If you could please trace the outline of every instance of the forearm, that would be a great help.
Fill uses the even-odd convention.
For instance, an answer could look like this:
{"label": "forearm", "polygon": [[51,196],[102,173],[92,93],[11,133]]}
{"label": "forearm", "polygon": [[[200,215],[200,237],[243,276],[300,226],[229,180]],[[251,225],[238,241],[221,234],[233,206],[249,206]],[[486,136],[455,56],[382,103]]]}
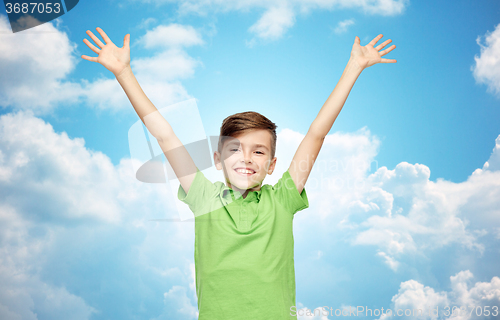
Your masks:
{"label": "forearm", "polygon": [[143,91],[138,82],[129,65],[123,72],[116,76],[116,78],[125,92],[136,112],[149,131],[155,138],[159,139],[173,135],[173,131],[170,125],[159,112]]}
{"label": "forearm", "polygon": [[350,59],[347,64],[339,81],[319,112],[316,118],[311,125],[308,133],[313,134],[316,136],[323,138],[327,135],[341,110],[355,82],[363,69]]}

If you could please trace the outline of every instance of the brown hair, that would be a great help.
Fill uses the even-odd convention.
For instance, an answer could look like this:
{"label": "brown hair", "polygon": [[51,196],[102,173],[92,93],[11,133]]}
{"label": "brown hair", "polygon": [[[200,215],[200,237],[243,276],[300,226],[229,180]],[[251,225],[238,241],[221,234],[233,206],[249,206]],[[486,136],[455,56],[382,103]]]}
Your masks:
{"label": "brown hair", "polygon": [[234,137],[242,133],[260,129],[268,130],[271,135],[271,158],[274,158],[275,154],[277,136],[276,131],[277,125],[264,116],[257,112],[247,111],[248,112],[236,113],[224,119],[220,129],[220,134],[218,146],[218,151],[221,152],[224,142],[230,137]]}

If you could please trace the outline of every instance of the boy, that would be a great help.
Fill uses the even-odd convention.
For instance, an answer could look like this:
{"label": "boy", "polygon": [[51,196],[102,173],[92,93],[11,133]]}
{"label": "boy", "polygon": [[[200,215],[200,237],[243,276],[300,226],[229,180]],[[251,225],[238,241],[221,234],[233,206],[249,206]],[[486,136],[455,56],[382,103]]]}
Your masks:
{"label": "boy", "polygon": [[101,28],[96,28],[106,43],[102,43],[90,30],[86,32],[100,48],[95,47],[87,39],[83,40],[99,57],[81,55],[83,59],[100,63],[113,73],[124,90],[140,118],[159,143],[181,184],[178,191],[178,198],[188,204],[195,216],[195,249],[196,283],[199,313],[199,320],[265,320],[296,319],[295,294],[295,277],[293,255],[293,218],[295,213],[310,206],[304,186],[324,140],[341,110],[351,89],[362,70],[377,63],[396,63],[394,59],[380,58],[394,49],[395,45],[383,50],[391,39],[373,48],[382,37],[381,33],[363,48],[360,44],[360,39],[356,37],[348,63],[338,83],[313,122],[295,154],[289,168],[274,186],[261,185],[267,174],[272,174],[276,164],[276,125],[265,117],[255,112],[242,112],[226,118],[222,124],[218,149],[214,154],[216,168],[224,172],[226,185],[220,182],[212,183],[198,169],[167,121],[163,118],[141,89],[130,68],[130,34],[125,35],[123,48],[119,48],[114,45]]}

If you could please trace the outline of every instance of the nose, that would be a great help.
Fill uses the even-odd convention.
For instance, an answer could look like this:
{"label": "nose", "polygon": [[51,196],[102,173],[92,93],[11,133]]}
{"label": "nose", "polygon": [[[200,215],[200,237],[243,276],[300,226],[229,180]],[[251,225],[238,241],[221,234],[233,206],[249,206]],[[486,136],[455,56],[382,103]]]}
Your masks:
{"label": "nose", "polygon": [[252,161],[252,157],[251,159],[252,153],[251,151],[243,151],[242,154],[243,152],[243,157],[242,161],[245,163],[251,163]]}

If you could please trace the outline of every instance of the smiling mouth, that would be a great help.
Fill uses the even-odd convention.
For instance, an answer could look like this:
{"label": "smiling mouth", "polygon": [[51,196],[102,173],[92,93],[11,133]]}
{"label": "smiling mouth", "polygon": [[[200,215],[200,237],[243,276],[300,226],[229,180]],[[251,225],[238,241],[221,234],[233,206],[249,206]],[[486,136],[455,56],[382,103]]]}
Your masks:
{"label": "smiling mouth", "polygon": [[245,176],[249,176],[255,174],[255,171],[251,170],[241,169],[234,169],[234,171],[240,175]]}

